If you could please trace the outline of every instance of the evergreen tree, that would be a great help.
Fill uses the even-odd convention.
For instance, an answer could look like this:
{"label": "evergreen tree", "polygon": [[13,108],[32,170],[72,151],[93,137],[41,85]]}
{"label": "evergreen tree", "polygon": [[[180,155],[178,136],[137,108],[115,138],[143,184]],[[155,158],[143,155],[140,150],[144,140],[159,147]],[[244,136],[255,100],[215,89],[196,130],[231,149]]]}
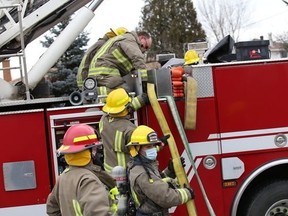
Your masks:
{"label": "evergreen tree", "polygon": [[145,5],[142,9],[142,20],[139,24],[138,30],[144,30],[150,33],[153,40],[153,44],[150,52],[160,53],[169,52],[176,53],[176,57],[183,57],[186,51],[185,44],[201,39],[205,39],[206,35],[201,25],[197,20],[196,15],[196,11],[191,0],[145,0]]}
{"label": "evergreen tree", "polygon": [[[69,95],[72,92],[77,89],[76,79],[78,67],[84,54],[86,49],[82,48],[86,46],[89,40],[87,32],[82,32],[71,45],[66,51],[58,60],[53,68],[53,72],[49,73],[48,78],[51,83],[51,93],[56,97]],[[50,34],[44,36],[46,41],[41,41],[42,46],[48,48],[54,41],[69,23],[70,22],[70,18],[61,22],[54,27],[50,29]]]}

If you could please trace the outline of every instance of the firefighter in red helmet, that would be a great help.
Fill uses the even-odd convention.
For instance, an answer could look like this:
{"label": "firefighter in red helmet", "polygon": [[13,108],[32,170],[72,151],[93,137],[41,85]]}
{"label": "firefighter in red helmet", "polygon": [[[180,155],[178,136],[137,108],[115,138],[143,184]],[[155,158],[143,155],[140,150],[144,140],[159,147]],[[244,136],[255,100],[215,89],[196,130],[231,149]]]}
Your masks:
{"label": "firefighter in red helmet", "polygon": [[70,127],[64,135],[63,144],[57,151],[59,153],[64,155],[65,160],[69,166],[58,178],[56,184],[48,197],[46,206],[47,213],[49,216],[70,215],[92,215],[103,216],[112,215],[113,210],[113,206],[111,198],[109,195],[109,190],[114,192],[116,184],[113,178],[102,170],[99,166],[95,166],[92,162],[91,155],[91,149],[100,144],[94,130],[91,126],[84,124],[77,124]]}

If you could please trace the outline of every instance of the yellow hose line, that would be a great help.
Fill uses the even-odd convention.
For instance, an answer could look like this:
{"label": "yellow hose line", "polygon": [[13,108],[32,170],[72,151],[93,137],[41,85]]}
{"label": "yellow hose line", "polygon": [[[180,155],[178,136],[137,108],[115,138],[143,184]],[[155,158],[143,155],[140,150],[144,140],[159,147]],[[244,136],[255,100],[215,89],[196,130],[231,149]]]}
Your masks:
{"label": "yellow hose line", "polygon": [[[147,83],[147,89],[149,100],[160,126],[162,131],[164,135],[170,135],[170,138],[168,139],[168,143],[172,158],[174,167],[175,173],[180,184],[183,187],[184,184],[189,185],[188,179],[184,169],[181,163],[180,156],[178,151],[177,146],[172,133],[171,132],[165,117],[157,99],[157,96],[156,96],[154,84],[150,83]],[[194,200],[189,200],[186,204],[187,209],[188,213],[189,216],[197,216],[196,208],[195,205]]]}
{"label": "yellow hose line", "polygon": [[185,104],[184,123],[184,128],[187,129],[193,129],[193,131],[196,127],[196,120],[197,102],[197,82],[193,77],[189,76],[188,78],[187,76],[187,81],[185,87]]}

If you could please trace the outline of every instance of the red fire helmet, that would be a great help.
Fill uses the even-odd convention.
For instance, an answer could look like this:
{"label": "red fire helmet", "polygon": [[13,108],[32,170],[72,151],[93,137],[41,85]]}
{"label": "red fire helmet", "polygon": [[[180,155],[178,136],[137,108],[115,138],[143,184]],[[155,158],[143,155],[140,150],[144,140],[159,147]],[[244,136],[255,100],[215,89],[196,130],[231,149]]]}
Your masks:
{"label": "red fire helmet", "polygon": [[91,126],[84,124],[75,124],[70,127],[66,132],[64,136],[63,143],[63,145],[56,151],[61,154],[77,153],[93,147],[97,145],[101,145],[94,130]]}

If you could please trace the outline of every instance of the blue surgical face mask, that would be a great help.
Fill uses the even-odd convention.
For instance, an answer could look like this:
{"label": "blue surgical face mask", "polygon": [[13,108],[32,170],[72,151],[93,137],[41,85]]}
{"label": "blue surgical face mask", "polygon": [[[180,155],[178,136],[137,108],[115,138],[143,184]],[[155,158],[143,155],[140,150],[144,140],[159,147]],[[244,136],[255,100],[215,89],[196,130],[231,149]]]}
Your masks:
{"label": "blue surgical face mask", "polygon": [[157,154],[157,149],[154,147],[150,149],[148,149],[145,151],[146,155],[146,159],[147,158],[151,160],[156,160]]}

